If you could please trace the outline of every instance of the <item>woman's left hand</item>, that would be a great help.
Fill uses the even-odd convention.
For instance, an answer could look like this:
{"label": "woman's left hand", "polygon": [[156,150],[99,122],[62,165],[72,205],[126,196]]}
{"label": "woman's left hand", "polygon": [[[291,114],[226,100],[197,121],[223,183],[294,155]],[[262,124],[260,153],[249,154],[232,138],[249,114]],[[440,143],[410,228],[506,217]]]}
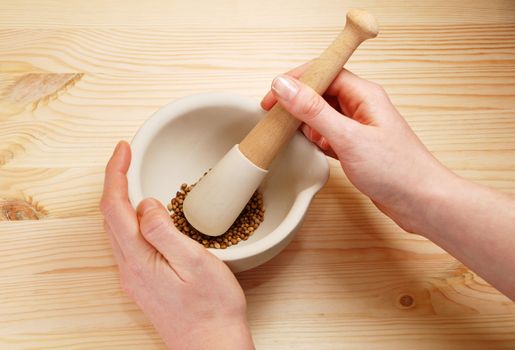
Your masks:
{"label": "woman's left hand", "polygon": [[104,190],[100,206],[104,219],[104,226],[111,243],[114,256],[118,265],[123,289],[136,303],[149,318],[169,348],[178,349],[254,349],[246,315],[246,300],[239,283],[226,265],[202,246],[179,232],[173,224],[166,209],[156,199],[144,199],[135,211],[128,199],[128,187],[126,173],[130,163],[131,155],[130,146],[122,141],[117,146],[106,168]]}

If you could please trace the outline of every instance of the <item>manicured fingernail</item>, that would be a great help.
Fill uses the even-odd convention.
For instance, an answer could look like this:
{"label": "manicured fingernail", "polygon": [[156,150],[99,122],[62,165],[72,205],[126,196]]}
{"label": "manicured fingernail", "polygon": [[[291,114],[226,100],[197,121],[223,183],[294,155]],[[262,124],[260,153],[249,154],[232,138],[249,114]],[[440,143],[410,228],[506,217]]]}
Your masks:
{"label": "manicured fingernail", "polygon": [[309,138],[311,137],[311,128],[306,124],[302,124],[301,129],[305,136]]}
{"label": "manicured fingernail", "polygon": [[159,203],[154,199],[146,199],[141,203],[138,211],[141,216],[145,215],[145,214],[151,210],[155,209],[155,208],[159,207]]}
{"label": "manicured fingernail", "polygon": [[299,87],[296,81],[285,75],[279,75],[273,80],[272,85],[272,89],[277,96],[284,101],[288,101],[295,97],[298,93]]}

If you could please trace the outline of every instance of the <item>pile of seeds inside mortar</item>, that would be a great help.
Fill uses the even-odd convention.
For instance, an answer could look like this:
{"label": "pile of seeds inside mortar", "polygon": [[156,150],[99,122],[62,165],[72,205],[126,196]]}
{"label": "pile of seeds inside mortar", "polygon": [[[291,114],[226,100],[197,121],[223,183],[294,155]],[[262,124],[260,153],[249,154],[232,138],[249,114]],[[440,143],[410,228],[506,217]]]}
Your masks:
{"label": "pile of seeds inside mortar", "polygon": [[201,233],[188,223],[184,215],[183,208],[183,203],[187,195],[195,185],[188,185],[184,183],[171,201],[167,207],[171,214],[174,224],[181,232],[202,245],[207,248],[224,249],[249,238],[259,226],[263,220],[264,214],[263,195],[258,191],[256,191],[231,227],[222,235],[215,237],[209,236]]}

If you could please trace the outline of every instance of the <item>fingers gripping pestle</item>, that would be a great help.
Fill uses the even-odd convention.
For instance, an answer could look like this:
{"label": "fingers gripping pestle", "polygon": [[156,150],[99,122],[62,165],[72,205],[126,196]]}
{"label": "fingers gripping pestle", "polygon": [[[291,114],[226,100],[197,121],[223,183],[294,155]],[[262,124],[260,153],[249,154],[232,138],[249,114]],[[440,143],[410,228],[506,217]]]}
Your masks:
{"label": "fingers gripping pestle", "polygon": [[[190,224],[202,233],[212,236],[218,236],[226,232],[236,219],[266,175],[273,160],[288,143],[300,125],[299,121],[291,115],[277,103],[239,144],[234,146],[193,188],[186,198],[183,205],[185,215]],[[300,80],[315,90],[318,94],[323,94],[342,69],[344,65],[355,50],[365,40],[376,37],[378,33],[378,27],[374,17],[365,11],[354,8],[347,13],[345,27],[330,46],[325,49],[322,53],[309,67]]]}

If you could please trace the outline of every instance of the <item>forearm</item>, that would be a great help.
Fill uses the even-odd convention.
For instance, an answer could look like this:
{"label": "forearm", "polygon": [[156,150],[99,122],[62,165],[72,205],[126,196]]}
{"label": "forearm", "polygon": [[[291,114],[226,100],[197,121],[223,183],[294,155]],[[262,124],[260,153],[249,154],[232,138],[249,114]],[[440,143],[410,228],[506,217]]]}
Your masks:
{"label": "forearm", "polygon": [[484,186],[467,181],[456,176],[450,176],[443,185],[427,190],[426,196],[413,206],[417,212],[412,215],[419,218],[414,220],[413,231],[431,240],[447,251],[510,298],[515,300],[515,197],[493,190]]}

